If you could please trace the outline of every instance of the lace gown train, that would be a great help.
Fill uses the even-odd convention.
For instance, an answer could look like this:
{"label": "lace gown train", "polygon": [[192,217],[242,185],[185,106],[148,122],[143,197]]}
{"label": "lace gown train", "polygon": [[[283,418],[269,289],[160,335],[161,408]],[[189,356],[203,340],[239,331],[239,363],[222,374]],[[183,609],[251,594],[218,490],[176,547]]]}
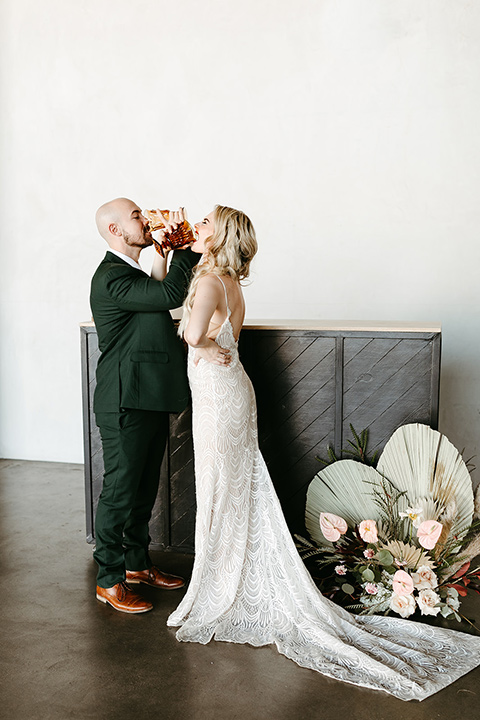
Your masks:
{"label": "lace gown train", "polygon": [[193,362],[194,350],[189,349],[189,377],[193,400],[193,428],[197,501],[194,568],[186,595],[167,621],[169,626],[180,626],[176,637],[181,641],[207,643],[212,639],[260,646],[274,643],[280,652],[300,665],[331,677],[365,687],[383,690],[404,700],[423,699],[443,688],[479,664],[480,638],[407,620],[378,616],[362,617],[354,616],[325,598],[316,587],[296,550],[258,445],[255,395],[251,383],[240,362],[231,324],[227,300],[227,317],[217,336],[217,343],[232,352],[232,363],[227,367],[213,365],[201,359],[196,367]]}

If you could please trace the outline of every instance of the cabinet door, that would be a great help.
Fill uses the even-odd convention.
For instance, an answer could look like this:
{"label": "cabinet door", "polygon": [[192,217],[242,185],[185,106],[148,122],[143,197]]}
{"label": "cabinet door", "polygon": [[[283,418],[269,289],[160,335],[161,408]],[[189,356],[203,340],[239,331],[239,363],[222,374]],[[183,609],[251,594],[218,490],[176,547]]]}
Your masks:
{"label": "cabinet door", "polygon": [[343,447],[347,438],[351,438],[350,422],[357,432],[369,428],[369,451],[382,450],[386,442],[396,429],[402,425],[413,422],[424,423],[435,427],[437,422],[436,404],[438,393],[438,366],[435,362],[439,337],[432,338],[366,337],[348,337],[344,339],[343,354],[343,404],[342,421]]}
{"label": "cabinet door", "polygon": [[335,337],[320,337],[318,333],[296,331],[252,330],[244,334],[240,348],[242,361],[253,383],[257,399],[259,434],[259,443],[290,528],[295,532],[304,532],[304,509],[307,486],[321,466],[315,455],[326,456],[328,444],[333,442],[335,423]]}

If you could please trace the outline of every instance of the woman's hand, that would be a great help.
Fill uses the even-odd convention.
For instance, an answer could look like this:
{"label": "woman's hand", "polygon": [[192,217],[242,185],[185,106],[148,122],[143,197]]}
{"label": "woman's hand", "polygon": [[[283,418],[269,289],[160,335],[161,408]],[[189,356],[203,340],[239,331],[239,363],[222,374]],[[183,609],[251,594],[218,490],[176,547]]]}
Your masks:
{"label": "woman's hand", "polygon": [[164,216],[164,223],[165,227],[166,228],[162,229],[168,240],[168,234],[172,232],[183,222],[184,218],[183,208],[179,208],[179,210],[175,211],[170,211],[169,214],[168,221]]}
{"label": "woman's hand", "polygon": [[[186,219],[185,209],[182,207],[175,211],[169,211],[169,216],[167,220],[158,208],[156,212],[162,215],[164,227],[156,231],[158,235],[154,240],[155,248],[159,254],[166,253],[176,247],[176,249],[183,250],[189,247],[193,244],[194,240],[178,247],[179,238],[172,239],[177,230],[181,228]],[[182,234],[179,239],[183,239]]]}
{"label": "woman's hand", "polygon": [[231,361],[231,355],[229,350],[221,347],[207,335],[211,319],[220,302],[224,301],[224,293],[222,285],[217,278],[212,275],[206,275],[199,280],[193,306],[188,324],[184,333],[184,338],[190,347],[195,348],[194,362],[196,366],[200,358],[210,363],[222,366],[228,366]]}
{"label": "woman's hand", "polygon": [[201,358],[213,364],[223,366],[228,366],[231,361],[231,356],[230,351],[221,347],[213,340],[208,340],[208,342],[203,346],[195,348],[194,365],[196,366]]}
{"label": "woman's hand", "polygon": [[[163,216],[164,227],[156,230],[152,234],[156,252],[152,266],[151,277],[157,280],[162,280],[166,277],[167,271],[167,260],[169,252],[173,249],[170,240],[170,236],[181,224],[185,218],[184,208],[181,208],[177,211],[170,211],[168,221],[157,207],[157,213]],[[187,245],[179,249],[186,249]]]}

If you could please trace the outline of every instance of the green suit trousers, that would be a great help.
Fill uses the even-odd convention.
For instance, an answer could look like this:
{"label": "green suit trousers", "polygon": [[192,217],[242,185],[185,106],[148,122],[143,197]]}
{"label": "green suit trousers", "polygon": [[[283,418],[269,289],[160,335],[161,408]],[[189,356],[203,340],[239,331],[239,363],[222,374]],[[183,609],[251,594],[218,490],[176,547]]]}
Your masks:
{"label": "green suit trousers", "polygon": [[148,525],[158,490],[160,469],[167,441],[169,425],[167,412],[132,409],[126,409],[119,412],[96,413],[96,420],[102,438],[104,467],[104,481],[96,512],[95,529],[96,546],[94,557],[98,565],[97,586],[108,588],[126,579],[126,570],[144,570],[151,566],[148,550],[150,540]]}

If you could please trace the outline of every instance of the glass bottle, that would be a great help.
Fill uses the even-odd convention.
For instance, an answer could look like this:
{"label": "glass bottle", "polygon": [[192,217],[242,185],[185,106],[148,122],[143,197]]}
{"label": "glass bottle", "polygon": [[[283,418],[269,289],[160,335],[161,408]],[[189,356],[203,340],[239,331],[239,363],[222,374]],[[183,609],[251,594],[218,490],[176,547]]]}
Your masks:
{"label": "glass bottle", "polygon": [[[179,248],[192,243],[196,240],[194,230],[186,219],[176,227],[177,228],[167,234],[166,238],[160,242],[154,240],[155,248],[164,258],[164,250]],[[169,220],[170,210],[145,210],[143,214],[147,219],[149,223],[149,229],[151,232],[165,227],[164,220]]]}

